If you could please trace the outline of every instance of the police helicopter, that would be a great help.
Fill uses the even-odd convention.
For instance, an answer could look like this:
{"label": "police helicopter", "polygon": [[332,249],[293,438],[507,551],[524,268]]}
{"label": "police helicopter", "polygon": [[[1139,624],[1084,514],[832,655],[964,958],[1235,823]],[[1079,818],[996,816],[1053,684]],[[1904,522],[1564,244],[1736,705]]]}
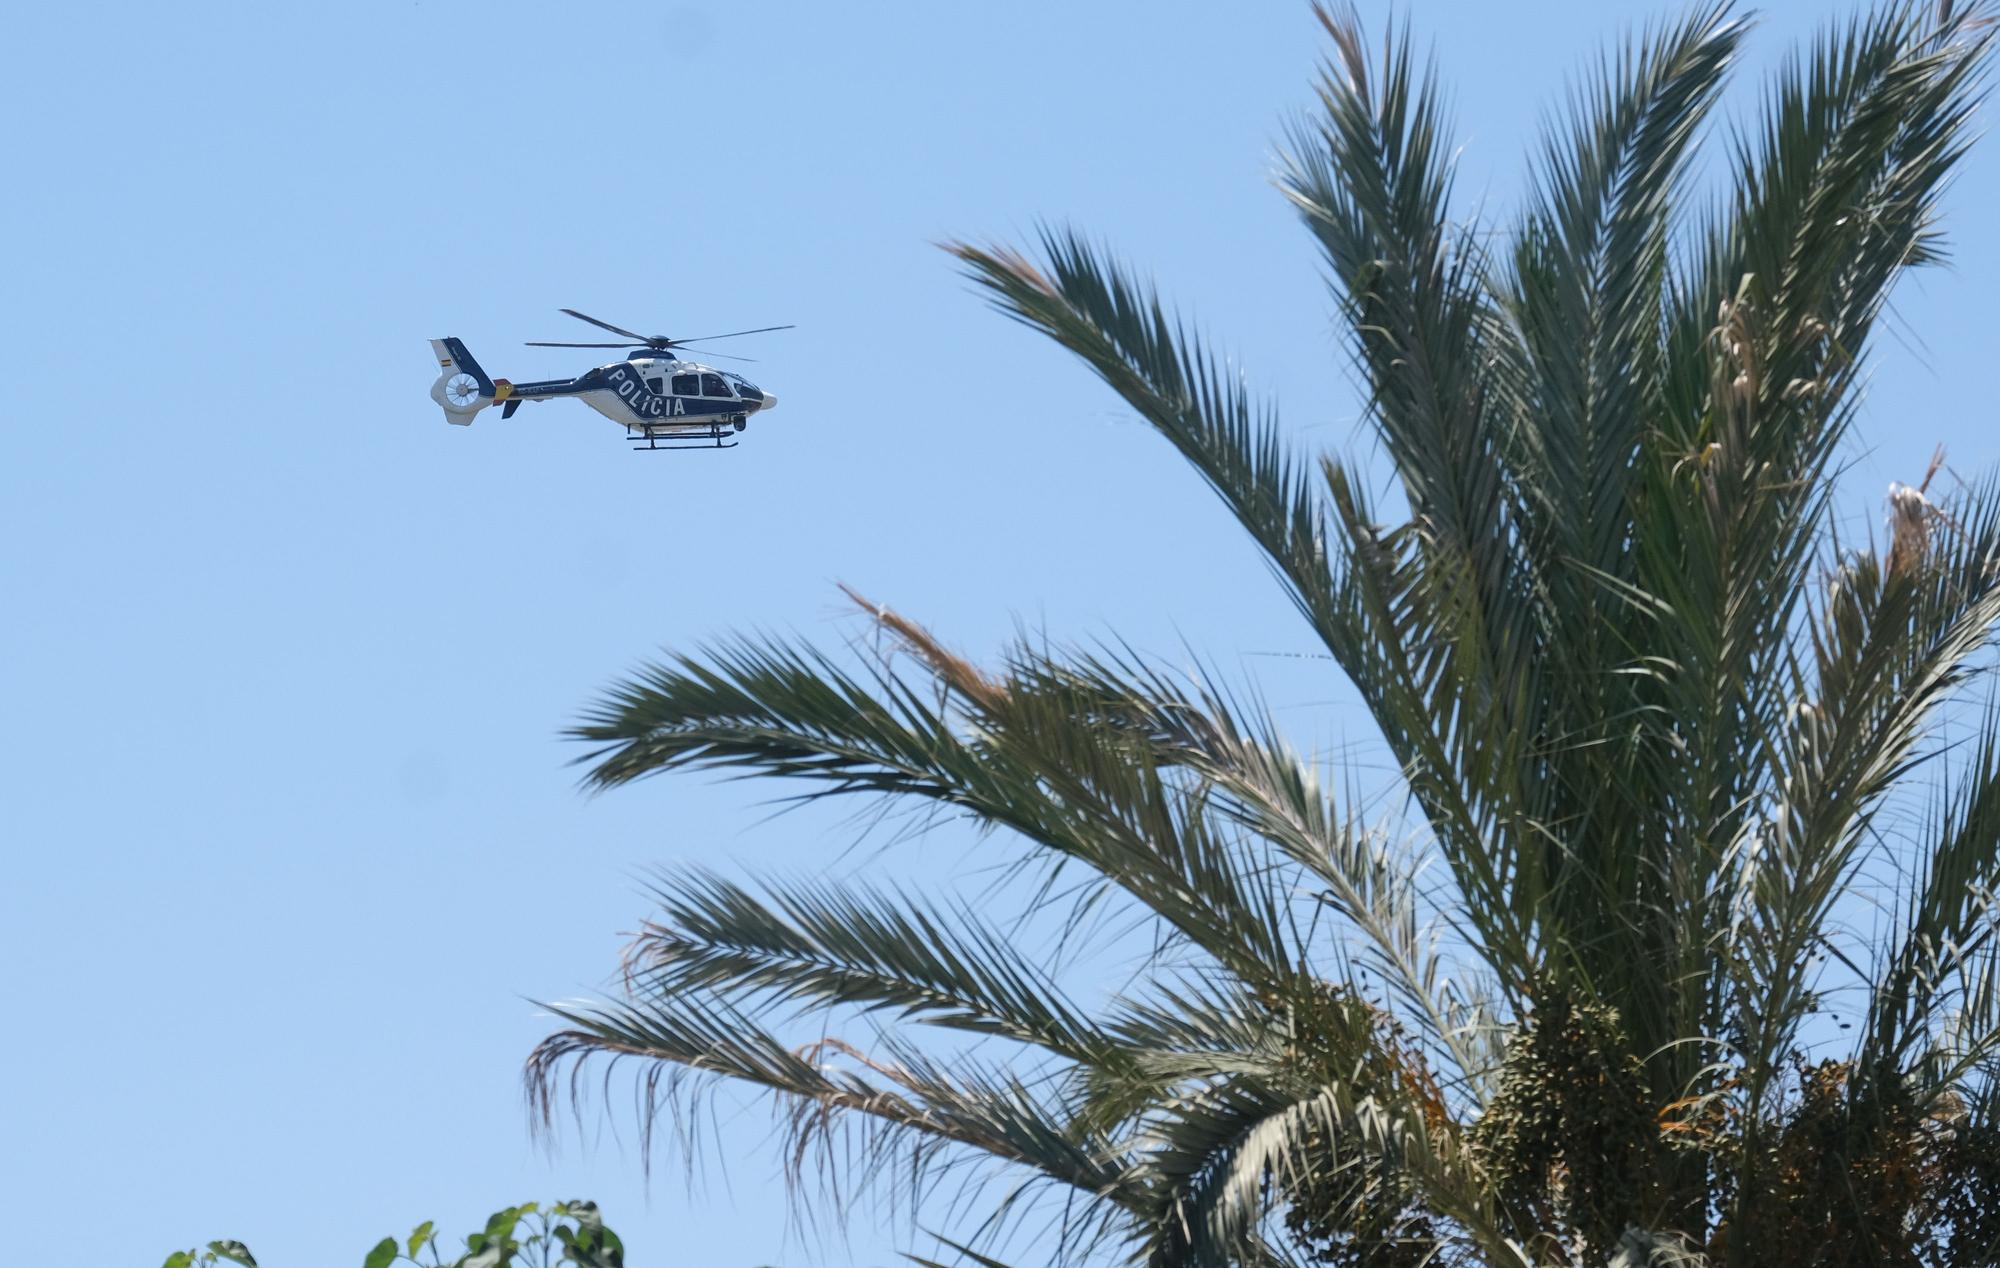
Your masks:
{"label": "police helicopter", "polygon": [[[774,408],[777,398],[740,375],[680,357],[677,352],[691,344],[792,328],[782,325],[689,339],[641,335],[565,307],[561,312],[625,338],[621,343],[528,342],[528,347],[633,348],[625,360],[600,366],[574,378],[517,383],[490,378],[457,337],[430,341],[442,371],[430,392],[450,423],[468,426],[482,409],[499,403],[503,418],[510,418],[523,402],[575,397],[626,429],[635,449],[734,448],[734,434],[744,431],[752,414]],[[734,360],[751,360],[698,350],[702,355]]]}

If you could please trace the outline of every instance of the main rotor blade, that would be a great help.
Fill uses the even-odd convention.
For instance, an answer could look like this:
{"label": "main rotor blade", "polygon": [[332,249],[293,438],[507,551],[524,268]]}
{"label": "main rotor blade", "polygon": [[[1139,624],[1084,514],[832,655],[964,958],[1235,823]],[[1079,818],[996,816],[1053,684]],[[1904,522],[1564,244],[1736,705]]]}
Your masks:
{"label": "main rotor blade", "polygon": [[641,344],[652,344],[654,339],[610,324],[568,308],[562,308],[561,312],[604,329],[630,338]]}
{"label": "main rotor blade", "polygon": [[696,337],[672,340],[673,344],[680,344],[711,341],[716,339],[795,328],[794,324],[783,325],[733,332],[711,336]]}
{"label": "main rotor blade", "polygon": [[642,346],[648,346],[642,344],[620,343],[583,343],[536,341],[525,341],[524,346],[562,347],[571,348],[622,348]]}
{"label": "main rotor blade", "polygon": [[[728,354],[723,354],[701,349],[687,349],[703,357],[714,357],[755,363],[758,359]],[[682,345],[676,343],[674,348],[679,349]]]}

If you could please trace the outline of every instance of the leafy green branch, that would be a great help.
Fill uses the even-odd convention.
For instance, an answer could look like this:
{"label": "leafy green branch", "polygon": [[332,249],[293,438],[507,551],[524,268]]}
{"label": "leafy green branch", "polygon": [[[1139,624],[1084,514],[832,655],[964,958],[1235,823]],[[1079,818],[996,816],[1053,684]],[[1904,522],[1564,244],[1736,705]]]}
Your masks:
{"label": "leafy green branch", "polygon": [[[385,1237],[365,1255],[362,1268],[387,1268],[402,1261],[424,1268],[554,1268],[558,1265],[576,1265],[580,1268],[624,1268],[624,1246],[618,1235],[605,1225],[596,1203],[585,1199],[544,1205],[532,1202],[505,1208],[490,1215],[483,1229],[465,1237],[465,1251],[450,1258],[439,1242],[433,1221],[424,1221],[403,1238]],[[206,1248],[177,1251],[167,1258],[162,1268],[213,1268],[221,1263],[260,1268],[249,1248],[240,1241],[220,1240],[208,1242]]]}

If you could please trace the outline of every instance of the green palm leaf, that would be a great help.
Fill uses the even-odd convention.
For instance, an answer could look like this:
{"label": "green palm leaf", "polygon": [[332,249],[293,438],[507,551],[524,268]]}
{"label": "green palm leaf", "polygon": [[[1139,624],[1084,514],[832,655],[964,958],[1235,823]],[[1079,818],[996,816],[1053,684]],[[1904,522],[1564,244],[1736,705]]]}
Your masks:
{"label": "green palm leaf", "polygon": [[660,909],[628,950],[625,977],[629,992],[667,997],[694,990],[813,1009],[837,1006],[892,1010],[903,1017],[949,1028],[1003,1036],[1074,1061],[1117,1063],[1120,1045],[1082,1013],[1044,969],[1030,962],[1002,932],[960,904],[938,909],[914,899],[824,881],[768,885],[769,900],[711,873],[664,874],[651,889]]}

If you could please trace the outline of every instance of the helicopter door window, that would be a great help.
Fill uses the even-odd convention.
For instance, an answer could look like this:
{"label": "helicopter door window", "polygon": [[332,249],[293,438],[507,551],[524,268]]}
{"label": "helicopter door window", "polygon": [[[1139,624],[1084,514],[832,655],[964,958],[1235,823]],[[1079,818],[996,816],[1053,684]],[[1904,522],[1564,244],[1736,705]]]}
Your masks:
{"label": "helicopter door window", "polygon": [[724,381],[716,374],[701,374],[702,395],[716,397],[728,397],[732,395]]}
{"label": "helicopter door window", "polygon": [[661,393],[663,380],[658,377],[653,377],[646,380],[648,390],[656,394]]}
{"label": "helicopter door window", "polygon": [[679,396],[694,396],[699,394],[699,383],[698,376],[693,374],[678,374],[673,376],[671,382],[672,394]]}

